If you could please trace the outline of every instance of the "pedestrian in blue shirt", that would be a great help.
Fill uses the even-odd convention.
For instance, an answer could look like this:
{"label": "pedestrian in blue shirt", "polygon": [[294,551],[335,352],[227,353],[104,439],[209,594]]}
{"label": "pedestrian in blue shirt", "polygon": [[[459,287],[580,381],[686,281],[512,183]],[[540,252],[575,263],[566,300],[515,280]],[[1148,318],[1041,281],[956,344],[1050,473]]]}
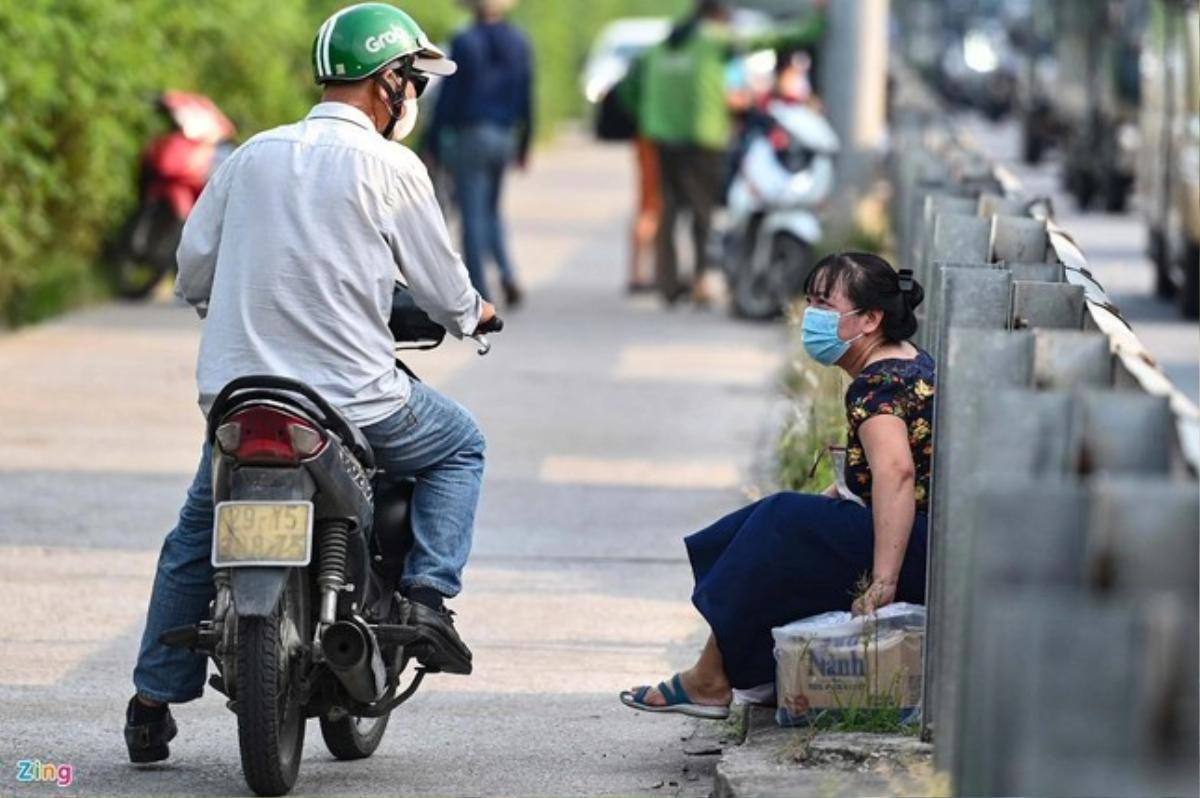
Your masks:
{"label": "pedestrian in blue shirt", "polygon": [[496,261],[507,306],[519,305],[522,295],[507,245],[500,207],[504,174],[512,163],[525,168],[533,129],[532,110],[532,54],[527,36],[504,18],[514,0],[462,0],[475,14],[475,21],[452,39],[451,56],[459,65],[458,73],[443,85],[425,143],[429,155],[447,168],[453,179],[462,222],[464,259],[474,287],[485,297],[489,296],[485,263],[489,257]]}

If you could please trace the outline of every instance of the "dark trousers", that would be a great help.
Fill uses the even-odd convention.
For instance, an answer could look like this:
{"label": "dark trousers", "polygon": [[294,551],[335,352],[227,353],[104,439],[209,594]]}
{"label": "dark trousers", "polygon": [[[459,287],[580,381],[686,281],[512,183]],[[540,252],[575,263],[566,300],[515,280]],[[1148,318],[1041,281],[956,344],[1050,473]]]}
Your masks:
{"label": "dark trousers", "polygon": [[657,242],[657,283],[667,301],[674,301],[681,292],[678,256],[675,239],[675,230],[680,213],[686,212],[690,215],[695,259],[694,274],[697,278],[707,270],[707,249],[712,226],[712,217],[718,203],[725,165],[725,152],[693,145],[658,143],[662,183],[663,207]]}
{"label": "dark trousers", "polygon": [[[745,689],[772,681],[775,676],[772,629],[800,619],[835,610],[850,610],[860,579],[872,573],[874,553],[873,512],[853,502],[809,494],[779,493],[736,511],[685,540],[696,582],[692,601],[709,624],[723,658],[726,672],[734,688]],[[924,604],[927,515],[917,512],[899,578],[895,601]]]}

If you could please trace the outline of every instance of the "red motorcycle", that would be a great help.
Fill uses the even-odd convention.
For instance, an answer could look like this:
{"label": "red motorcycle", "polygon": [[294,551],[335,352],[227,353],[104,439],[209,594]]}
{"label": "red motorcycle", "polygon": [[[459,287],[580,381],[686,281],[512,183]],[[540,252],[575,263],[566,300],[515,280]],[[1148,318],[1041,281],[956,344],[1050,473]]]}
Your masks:
{"label": "red motorcycle", "polygon": [[176,267],[175,255],[184,223],[211,175],[236,146],[236,128],[212,100],[202,95],[178,91],[164,91],[157,100],[158,107],[169,119],[173,129],[149,142],[142,155],[138,204],[106,258],[112,269],[117,293],[124,298],[139,299],[146,297],[167,273]]}

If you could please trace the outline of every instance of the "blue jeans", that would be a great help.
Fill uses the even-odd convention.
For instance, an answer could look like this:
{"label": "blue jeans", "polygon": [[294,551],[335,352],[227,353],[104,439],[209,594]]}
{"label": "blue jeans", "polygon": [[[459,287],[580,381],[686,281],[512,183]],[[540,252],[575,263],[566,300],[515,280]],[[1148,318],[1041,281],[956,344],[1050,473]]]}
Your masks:
{"label": "blue jeans", "polygon": [[455,130],[452,144],[447,148],[448,164],[454,175],[456,193],[461,212],[463,235],[463,257],[473,285],[487,299],[488,295],[485,262],[489,256],[495,260],[503,282],[514,283],[515,275],[509,254],[501,211],[501,201],[504,173],[515,157],[515,136],[511,129],[489,124],[482,124]]}
{"label": "blue jeans", "polygon": [[[475,515],[483,476],[485,441],[475,420],[464,408],[421,383],[413,383],[410,401],[390,417],[362,429],[374,451],[378,467],[393,479],[416,478],[411,514],[414,545],[407,558],[400,588],[431,587],[450,598],[461,591],[461,575],[471,548]],[[198,469],[177,522],[163,543],[133,681],[139,695],[170,703],[189,701],[202,695],[207,662],[205,656],[161,644],[158,637],[169,628],[198,624],[204,618],[215,592],[211,562],[213,511],[210,444],[205,443]]]}

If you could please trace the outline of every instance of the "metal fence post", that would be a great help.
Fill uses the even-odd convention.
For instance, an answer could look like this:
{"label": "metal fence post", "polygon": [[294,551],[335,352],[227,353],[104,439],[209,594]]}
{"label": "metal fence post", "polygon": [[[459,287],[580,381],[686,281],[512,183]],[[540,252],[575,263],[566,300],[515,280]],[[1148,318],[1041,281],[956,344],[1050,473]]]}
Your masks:
{"label": "metal fence post", "polygon": [[1010,314],[1011,274],[1006,270],[992,267],[982,263],[975,264],[965,263],[946,265],[939,261],[935,265],[935,288],[931,308],[925,322],[927,349],[936,361],[941,357],[949,328],[956,327],[982,329],[1005,329],[1009,327]]}
{"label": "metal fence post", "polygon": [[1028,203],[1023,199],[1008,197],[993,193],[982,193],[979,198],[977,214],[985,218],[998,215],[1013,217],[1028,217]]}
{"label": "metal fence post", "polygon": [[1035,327],[1082,329],[1085,309],[1085,293],[1083,287],[1062,283],[1037,283],[1016,281],[1013,285],[1013,323],[1016,328]]}
{"label": "metal fence post", "polygon": [[978,397],[983,391],[1009,387],[1027,387],[1032,384],[1034,343],[1032,333],[975,330],[950,326],[944,356],[938,366],[931,531],[929,537],[926,601],[929,608],[926,643],[924,699],[926,734],[932,729],[939,742],[935,750],[939,766],[946,767],[954,735],[955,713],[957,694],[956,669],[962,655],[961,632],[966,585],[966,565],[970,554],[969,539],[952,521],[964,517],[970,494],[968,479],[977,456],[977,432],[983,421]]}
{"label": "metal fence post", "polygon": [[1112,387],[1114,378],[1114,360],[1107,337],[1099,333],[1068,330],[1039,329],[1034,331],[1036,340],[1034,381],[1037,388],[1048,389],[1078,386],[1099,387]]}
{"label": "metal fence post", "polygon": [[[1119,717],[1130,709],[1129,685],[1136,684],[1141,633],[1138,610],[1130,605],[1098,604],[1078,590],[1048,591],[1027,592],[1022,603],[1002,597],[983,613],[983,623],[988,624],[988,642],[996,643],[985,655],[994,656],[993,667],[1017,676],[1005,685],[1017,688],[1011,695],[996,694],[996,684],[988,684],[979,700],[991,703],[994,712],[1010,713],[1004,757],[988,782],[980,783],[980,794],[1131,795],[1139,792],[1135,774],[1136,753],[1129,724],[1096,721]],[[993,625],[989,616],[1005,609],[1015,612],[1007,623]]]}
{"label": "metal fence post", "polygon": [[[965,616],[956,732],[949,748],[956,794],[987,796],[1003,764],[996,759],[997,748],[992,733],[999,714],[1005,711],[1005,701],[986,694],[987,668],[979,654],[990,631],[984,621],[986,606],[997,597],[1012,596],[1032,588],[1081,586],[1082,578],[1079,567],[1085,544],[1086,517],[1086,492],[1075,482],[1058,477],[1022,478],[991,470],[979,472],[975,479],[975,495],[969,512],[974,528],[973,552],[968,567]],[[1012,652],[1006,652],[1004,662],[1015,664]],[[1065,439],[1067,431],[1059,429],[1059,436]]]}
{"label": "metal fence post", "polygon": [[1168,400],[1164,397],[1117,390],[1104,391],[1092,390],[1083,394],[1079,409],[1082,439],[1081,470],[1085,473],[1118,473],[1167,474],[1170,466],[1172,440],[1174,425]]}
{"label": "metal fence post", "polygon": [[[989,247],[988,237],[990,230],[987,220],[972,216],[948,213],[939,213],[933,217],[932,227],[927,229],[927,239],[914,271],[917,279],[926,289],[938,281],[933,264],[939,262],[969,263],[988,263]],[[928,310],[923,308],[918,314],[920,326],[918,332],[918,343],[929,351],[933,351],[935,328],[926,322]]]}
{"label": "metal fence post", "polygon": [[1089,582],[1098,590],[1137,594],[1172,592],[1194,604],[1200,583],[1200,505],[1195,484],[1185,482],[1168,482],[1162,477],[1132,476],[1109,476],[1098,478],[1092,486],[1091,517],[1085,569]]}
{"label": "metal fence post", "polygon": [[1061,283],[1065,281],[1065,272],[1062,263],[1037,262],[1033,263],[1022,263],[1006,262],[1006,266],[1012,272],[1014,281],[1052,283]]}
{"label": "metal fence post", "polygon": [[996,215],[992,217],[991,239],[992,249],[992,260],[1010,262],[1031,262],[1044,261],[1049,243],[1045,222],[1029,218]]}

